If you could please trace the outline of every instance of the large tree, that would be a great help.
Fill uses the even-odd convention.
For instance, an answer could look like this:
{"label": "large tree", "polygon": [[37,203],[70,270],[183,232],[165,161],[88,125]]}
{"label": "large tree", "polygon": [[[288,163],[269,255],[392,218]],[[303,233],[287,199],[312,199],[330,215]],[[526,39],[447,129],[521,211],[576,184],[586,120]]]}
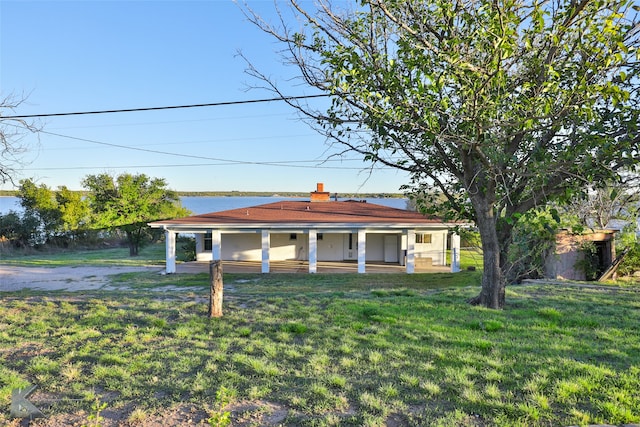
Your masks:
{"label": "large tree", "polygon": [[151,178],[143,174],[134,175],[126,173],[116,177],[108,174],[90,175],[83,180],[83,186],[90,191],[89,198],[91,208],[95,215],[95,223],[99,226],[105,228],[119,229],[125,232],[129,246],[130,256],[137,256],[141,245],[148,229],[147,222],[188,215],[189,211],[181,206],[178,194],[174,191],[167,188],[166,180],[159,178]]}
{"label": "large tree", "polygon": [[[424,194],[444,194],[452,217],[475,220],[482,240],[484,264],[481,292],[470,302],[498,309],[505,304],[505,285],[518,278],[509,276],[508,253],[514,225],[525,213],[552,200],[568,200],[589,183],[605,183],[638,160],[638,19],[633,2],[610,0],[363,0],[339,10],[329,2],[320,0],[312,11],[291,0],[289,9],[296,19],[292,20],[280,9],[280,22],[271,24],[245,7],[249,19],[283,44],[283,62],[293,65],[306,84],[331,96],[325,107],[288,100],[340,148],[361,154],[366,160],[410,172],[409,188]],[[265,82],[269,88],[285,96],[280,84],[249,63],[249,73]]]}

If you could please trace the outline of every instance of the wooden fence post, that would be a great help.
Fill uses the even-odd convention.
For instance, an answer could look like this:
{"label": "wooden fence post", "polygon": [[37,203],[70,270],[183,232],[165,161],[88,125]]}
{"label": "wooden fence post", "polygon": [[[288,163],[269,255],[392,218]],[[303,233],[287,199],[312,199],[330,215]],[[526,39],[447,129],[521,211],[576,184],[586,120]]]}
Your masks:
{"label": "wooden fence post", "polygon": [[209,317],[222,317],[223,313],[222,311],[223,297],[223,283],[222,264],[220,260],[210,261],[209,271],[210,275],[210,290],[209,313],[208,312]]}

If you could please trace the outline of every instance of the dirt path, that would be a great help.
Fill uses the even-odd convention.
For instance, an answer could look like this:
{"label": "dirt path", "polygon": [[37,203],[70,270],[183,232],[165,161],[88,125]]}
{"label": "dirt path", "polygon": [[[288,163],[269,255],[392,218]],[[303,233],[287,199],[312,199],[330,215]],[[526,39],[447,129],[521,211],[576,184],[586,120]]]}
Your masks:
{"label": "dirt path", "polygon": [[100,289],[109,284],[109,276],[122,273],[132,272],[155,271],[162,272],[162,267],[100,267],[92,266],[70,267],[27,267],[5,266],[0,265],[0,292],[10,292],[25,289],[55,291],[53,290],[79,291]]}

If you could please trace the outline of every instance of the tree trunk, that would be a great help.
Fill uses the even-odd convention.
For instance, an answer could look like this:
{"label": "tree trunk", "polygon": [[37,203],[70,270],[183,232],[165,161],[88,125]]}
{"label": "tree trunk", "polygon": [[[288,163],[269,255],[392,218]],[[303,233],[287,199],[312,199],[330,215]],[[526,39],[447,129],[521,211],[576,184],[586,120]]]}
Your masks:
{"label": "tree trunk", "polygon": [[483,268],[482,285],[480,294],[468,301],[474,305],[480,305],[494,309],[503,309],[505,302],[505,283],[501,267],[501,255],[500,244],[496,227],[496,223],[490,210],[485,210],[485,215],[477,215],[477,224],[481,237],[483,253]]}
{"label": "tree trunk", "polygon": [[209,317],[222,317],[223,313],[222,311],[223,295],[223,284],[222,265],[220,260],[211,261],[209,268],[210,276],[210,292],[209,311],[208,313]]}
{"label": "tree trunk", "polygon": [[130,257],[138,256],[139,251],[139,247],[138,240],[133,232],[127,230],[126,232],[127,240],[129,248],[130,253]]}

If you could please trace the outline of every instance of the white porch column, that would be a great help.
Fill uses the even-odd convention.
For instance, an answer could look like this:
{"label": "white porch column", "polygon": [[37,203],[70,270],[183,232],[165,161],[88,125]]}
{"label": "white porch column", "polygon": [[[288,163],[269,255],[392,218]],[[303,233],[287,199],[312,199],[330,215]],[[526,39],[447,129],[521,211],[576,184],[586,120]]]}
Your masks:
{"label": "white porch column", "polygon": [[196,255],[196,261],[199,254],[201,254],[205,251],[204,246],[205,248],[204,242],[205,238],[205,234],[201,233],[196,233],[195,235]]}
{"label": "white porch column", "polygon": [[456,233],[451,235],[451,272],[455,273],[461,271],[460,264],[460,235]]}
{"label": "white porch column", "polygon": [[358,273],[365,273],[366,255],[366,230],[362,229],[358,229],[358,240],[357,245],[358,245],[357,249],[358,253]]}
{"label": "white porch column", "polygon": [[176,233],[169,230],[165,230],[166,254],[166,273],[171,274],[176,272]]}
{"label": "white porch column", "polygon": [[317,230],[313,229],[309,229],[309,273],[317,273]]}
{"label": "white porch column", "polygon": [[211,230],[212,240],[212,260],[221,260],[221,234],[220,230]]}
{"label": "white porch column", "polygon": [[261,273],[269,273],[270,269],[269,257],[270,245],[270,234],[269,230],[262,230],[262,266]]}
{"label": "white porch column", "polygon": [[407,241],[406,264],[406,273],[410,274],[414,273],[415,269],[415,237],[416,235],[415,230],[407,230]]}

